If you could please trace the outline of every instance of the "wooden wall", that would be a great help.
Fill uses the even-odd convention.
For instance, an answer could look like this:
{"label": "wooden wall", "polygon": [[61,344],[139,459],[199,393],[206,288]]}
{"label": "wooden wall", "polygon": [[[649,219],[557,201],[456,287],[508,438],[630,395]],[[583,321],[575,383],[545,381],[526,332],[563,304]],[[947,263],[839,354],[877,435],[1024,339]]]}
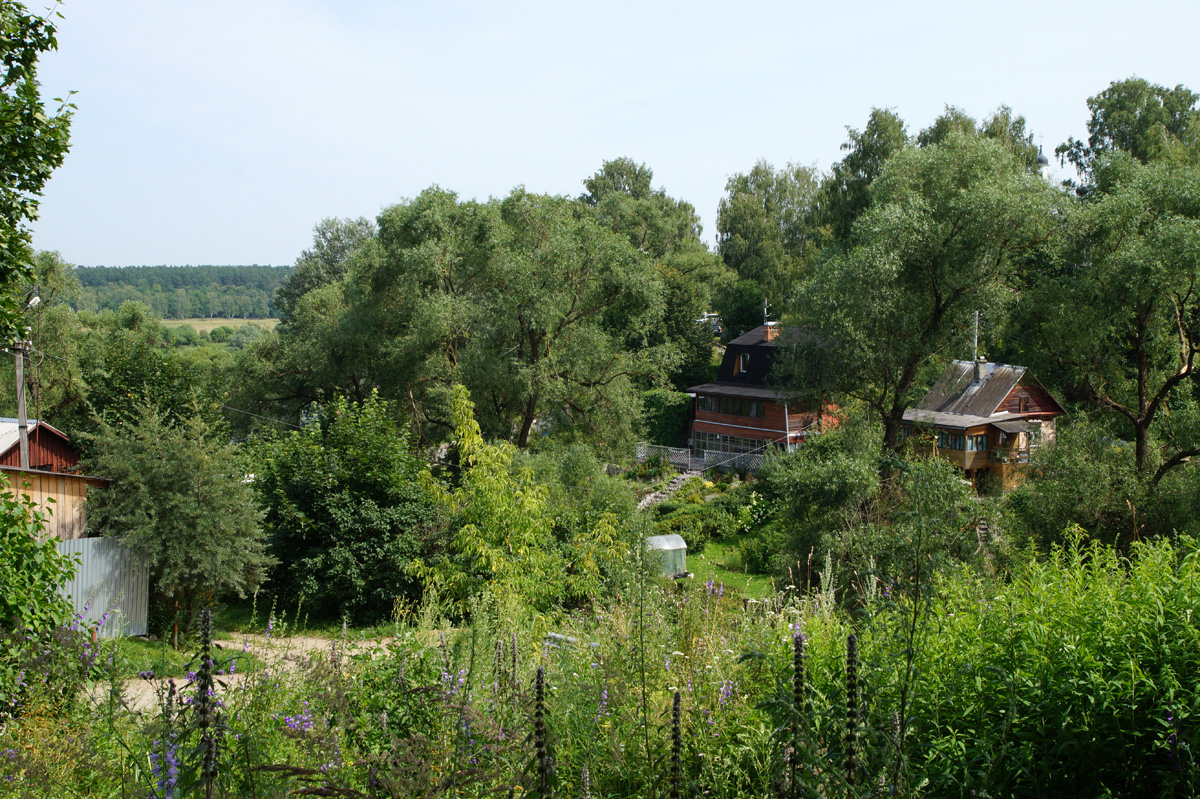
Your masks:
{"label": "wooden wall", "polygon": [[[44,471],[61,471],[75,467],[80,459],[69,443],[60,436],[39,426],[31,428],[30,437],[30,465],[32,469]],[[0,456],[0,466],[20,467],[20,449],[19,444]]]}
{"label": "wooden wall", "polygon": [[[1057,414],[1061,411],[1052,398],[1039,385],[1022,382],[1017,385],[1001,403],[996,412],[1002,412],[1036,414],[1041,413]],[[1020,409],[1020,399],[1025,399],[1027,404],[1024,410]]]}
{"label": "wooden wall", "polygon": [[710,412],[697,410],[695,418],[696,423],[711,422],[720,424],[700,425],[694,429],[717,433],[769,440],[775,440],[785,436],[786,426],[785,412],[782,404],[771,401],[757,400],[764,403],[764,418],[760,418]]}
{"label": "wooden wall", "polygon": [[76,475],[4,468],[5,488],[10,495],[20,493],[29,496],[35,504],[47,517],[46,538],[55,538],[66,541],[83,537],[86,529],[86,501],[89,485],[100,484],[96,479]]}

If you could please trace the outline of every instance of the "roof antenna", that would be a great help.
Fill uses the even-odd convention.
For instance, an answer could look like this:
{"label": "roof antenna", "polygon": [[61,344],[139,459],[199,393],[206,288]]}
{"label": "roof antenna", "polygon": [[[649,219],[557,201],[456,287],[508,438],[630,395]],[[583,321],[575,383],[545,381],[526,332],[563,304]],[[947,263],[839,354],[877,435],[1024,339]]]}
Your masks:
{"label": "roof antenna", "polygon": [[979,311],[976,309],[974,324],[974,353],[973,357],[974,375],[974,382],[978,383],[981,379],[981,367],[978,349],[979,319]]}

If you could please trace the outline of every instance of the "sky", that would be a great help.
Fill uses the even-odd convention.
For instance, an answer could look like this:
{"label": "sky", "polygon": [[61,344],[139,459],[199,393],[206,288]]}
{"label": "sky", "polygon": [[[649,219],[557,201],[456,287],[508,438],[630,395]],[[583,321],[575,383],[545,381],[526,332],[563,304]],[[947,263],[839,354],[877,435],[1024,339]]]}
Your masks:
{"label": "sky", "polygon": [[[313,226],[326,217],[370,217],[436,183],[466,198],[502,197],[519,184],[531,191],[576,196],[605,160],[627,156],[653,169],[655,186],[696,206],[709,245],[715,242],[717,208],[728,178],[762,160],[827,168],[840,158],[847,127],[862,129],[873,107],[893,108],[916,134],[950,104],[982,119],[1004,103],[1023,116],[1048,153],[1069,137],[1086,138],[1087,98],[1127,76],[1200,90],[1200,61],[1194,50],[1200,2],[1019,2],[756,2],[440,2],[396,0],[69,0],[59,6],[59,51],[43,56],[39,74],[45,98],[73,96],[72,149],[45,189],[33,244],[79,265],[290,264],[311,243]],[[1054,163],[1052,178],[1070,176]]]}

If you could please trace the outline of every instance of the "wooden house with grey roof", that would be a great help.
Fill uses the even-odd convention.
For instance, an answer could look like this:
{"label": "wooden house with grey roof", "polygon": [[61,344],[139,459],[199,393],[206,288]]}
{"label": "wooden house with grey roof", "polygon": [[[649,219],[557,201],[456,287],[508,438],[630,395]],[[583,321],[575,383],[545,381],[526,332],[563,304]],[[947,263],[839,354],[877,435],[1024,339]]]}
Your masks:
{"label": "wooden house with grey roof", "polygon": [[974,361],[953,361],[917,406],[906,411],[903,420],[902,435],[918,446],[930,446],[940,455],[960,466],[975,483],[985,474],[991,474],[1004,490],[1021,483],[1032,450],[1055,439],[1056,418],[1065,412],[1061,406],[1025,367],[993,363],[981,358]]}

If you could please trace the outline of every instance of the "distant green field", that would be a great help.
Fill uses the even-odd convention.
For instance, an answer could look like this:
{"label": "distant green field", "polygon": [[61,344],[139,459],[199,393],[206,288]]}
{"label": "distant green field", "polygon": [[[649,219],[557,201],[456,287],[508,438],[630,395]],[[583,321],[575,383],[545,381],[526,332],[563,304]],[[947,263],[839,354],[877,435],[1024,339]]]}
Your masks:
{"label": "distant green field", "polygon": [[253,324],[269,330],[274,328],[280,320],[274,318],[253,318],[247,319],[231,318],[187,318],[183,319],[163,319],[162,324],[166,327],[176,327],[186,324],[190,325],[198,332],[210,332],[215,329],[224,326],[228,326],[236,329],[244,324]]}

